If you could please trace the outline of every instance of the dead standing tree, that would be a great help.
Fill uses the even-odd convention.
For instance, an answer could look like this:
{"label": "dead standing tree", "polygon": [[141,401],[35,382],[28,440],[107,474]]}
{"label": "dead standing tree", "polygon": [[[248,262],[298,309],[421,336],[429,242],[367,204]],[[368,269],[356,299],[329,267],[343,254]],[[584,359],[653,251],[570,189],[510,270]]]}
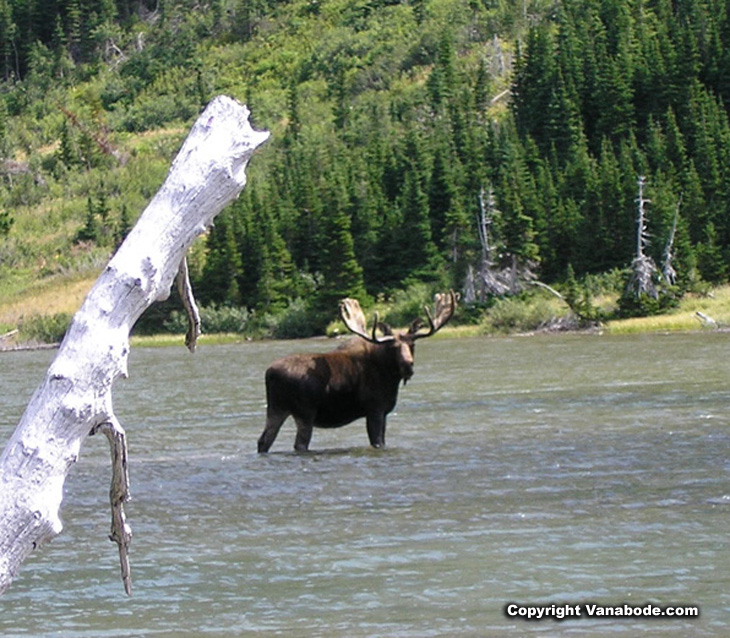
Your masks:
{"label": "dead standing tree", "polygon": [[148,306],[168,297],[173,280],[177,279],[192,322],[186,343],[193,350],[199,323],[187,276],[186,252],[193,240],[209,227],[218,213],[240,193],[246,182],[245,168],[254,150],[267,139],[269,133],[253,131],[246,107],[229,98],[219,97],[213,100],[195,123],[171,167],[168,177],[93,287],[71,324],[57,354],[0,458],[0,594],[8,587],[21,564],[34,549],[61,532],[62,524],[59,515],[66,475],[77,459],[82,444],[88,435],[102,430],[109,439],[112,452],[112,539],[118,543],[125,590],[131,592],[127,549],[132,535],[124,516],[123,503],[128,497],[126,434],[114,414],[111,389],[117,377],[126,377],[130,329]]}
{"label": "dead standing tree", "polygon": [[[510,281],[506,273],[497,267],[494,257],[494,249],[490,237],[490,229],[496,209],[493,191],[490,187],[485,199],[485,191],[482,187],[479,193],[479,210],[477,214],[477,226],[481,248],[481,256],[476,274],[470,264],[468,271],[465,292],[465,301],[469,303],[477,300],[483,303],[489,295],[503,295],[510,291]],[[478,294],[476,289],[478,285]]]}
{"label": "dead standing tree", "polygon": [[481,249],[481,255],[476,273],[471,265],[468,269],[464,293],[465,303],[485,302],[488,296],[514,295],[522,291],[526,285],[534,283],[535,275],[533,271],[534,264],[527,260],[522,261],[513,253],[499,254],[490,236],[490,229],[494,222],[494,218],[499,212],[496,207],[494,194],[490,186],[488,193],[481,187],[478,198],[479,209],[476,215],[477,227]]}
{"label": "dead standing tree", "polygon": [[627,286],[627,293],[637,298],[646,295],[654,299],[658,298],[659,294],[656,286],[655,279],[658,270],[652,258],[645,254],[645,249],[649,243],[649,236],[647,231],[645,215],[645,205],[652,202],[644,197],[644,187],[647,180],[641,175],[637,180],[639,191],[637,202],[638,206],[637,227],[637,241],[636,254],[632,263],[632,273]]}
{"label": "dead standing tree", "polygon": [[680,209],[682,201],[682,195],[680,195],[675,210],[673,221],[664,251],[662,270],[664,281],[667,286],[674,286],[677,282],[677,273],[673,264],[674,256],[674,243],[677,230]]}

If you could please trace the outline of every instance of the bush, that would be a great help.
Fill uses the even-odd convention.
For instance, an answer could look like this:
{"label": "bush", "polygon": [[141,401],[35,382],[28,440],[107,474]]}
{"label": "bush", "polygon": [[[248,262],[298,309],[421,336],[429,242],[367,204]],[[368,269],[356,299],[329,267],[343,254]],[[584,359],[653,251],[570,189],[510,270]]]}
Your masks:
{"label": "bush", "polygon": [[[222,306],[211,305],[200,309],[202,333],[233,333],[244,334],[250,327],[252,316],[248,310],[240,307]],[[187,314],[180,310],[173,310],[163,324],[163,331],[176,334],[185,333],[188,328]]]}
{"label": "bush", "polygon": [[203,332],[214,333],[245,333],[249,325],[251,318],[251,313],[245,308],[240,307],[224,306],[217,307],[213,305],[201,310],[201,320]]}
{"label": "bush", "polygon": [[507,297],[498,299],[492,308],[486,314],[483,323],[484,328],[486,332],[526,332],[538,329],[550,323],[556,316],[554,304],[550,299],[539,297]]}
{"label": "bush", "polygon": [[398,291],[394,294],[392,306],[388,310],[382,320],[386,323],[393,326],[402,327],[409,325],[414,320],[420,317],[425,319],[424,306],[432,306],[433,302],[433,291],[429,285],[422,283],[416,283],[411,285],[405,290]]}
{"label": "bush", "polygon": [[278,316],[274,325],[271,336],[278,339],[292,339],[309,337],[315,335],[315,326],[306,303],[303,299],[299,298],[294,300],[282,314]]}
{"label": "bush", "polygon": [[625,293],[619,300],[619,304],[617,316],[621,318],[628,318],[652,316],[662,314],[677,307],[679,304],[680,297],[670,290],[662,293],[656,298],[643,294],[637,296],[631,293]]}
{"label": "bush", "polygon": [[[243,334],[250,338],[270,338],[285,339],[306,338],[315,334],[314,323],[307,304],[303,299],[297,298],[285,310],[275,314],[257,314],[242,307],[209,305],[200,309],[202,332],[210,334],[219,333],[228,333]],[[188,325],[186,312],[179,310],[173,310],[163,324],[163,331],[178,334],[186,332]]]}
{"label": "bush", "polygon": [[64,313],[58,313],[53,315],[33,315],[27,318],[23,318],[20,323],[19,328],[20,340],[41,343],[57,343],[62,340],[69,325],[71,320],[71,315]]}

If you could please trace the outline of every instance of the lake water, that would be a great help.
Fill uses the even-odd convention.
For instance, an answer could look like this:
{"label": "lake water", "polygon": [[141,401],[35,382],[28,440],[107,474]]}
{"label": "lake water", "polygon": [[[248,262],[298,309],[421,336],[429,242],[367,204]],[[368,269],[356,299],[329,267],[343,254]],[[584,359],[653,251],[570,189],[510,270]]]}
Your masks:
{"label": "lake water", "polygon": [[[129,379],[115,384],[115,409],[129,436],[132,497],[126,511],[134,533],[131,555],[134,597],[126,598],[120,581],[116,546],[108,540],[108,444],[104,437],[89,438],[66,484],[63,534],[31,556],[0,602],[0,635],[69,638],[235,636],[386,638],[548,636],[727,636],[730,631],[730,415],[730,335],[714,334],[627,337],[575,335],[423,341],[418,345],[415,376],[401,392],[396,412],[389,416],[386,450],[370,450],[363,421],[338,430],[315,430],[309,455],[293,455],[294,424],[287,420],[269,456],[255,452],[264,419],[263,372],[270,361],[286,353],[330,349],[336,344],[324,340],[201,347],[194,356],[181,348],[132,349]],[[0,446],[4,444],[56,352],[0,353]],[[700,606],[700,618],[586,618],[532,622],[505,614],[506,604],[558,604]]]}

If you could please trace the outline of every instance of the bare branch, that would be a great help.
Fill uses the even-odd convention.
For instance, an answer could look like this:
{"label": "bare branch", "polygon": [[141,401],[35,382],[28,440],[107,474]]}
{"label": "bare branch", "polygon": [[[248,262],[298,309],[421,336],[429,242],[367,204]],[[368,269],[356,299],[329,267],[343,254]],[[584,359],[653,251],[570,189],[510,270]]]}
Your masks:
{"label": "bare branch", "polygon": [[112,466],[112,475],[110,491],[110,500],[112,515],[111,533],[109,538],[118,544],[122,580],[127,595],[132,596],[131,572],[128,554],[128,550],[132,537],[131,528],[127,525],[124,504],[130,498],[129,485],[127,444],[125,431],[115,417],[91,429],[92,436],[101,430],[108,439],[110,446]]}
{"label": "bare branch", "polygon": [[201,322],[199,310],[195,299],[193,293],[188,270],[187,259],[185,256],[180,264],[176,279],[178,291],[188,318],[188,329],[185,339],[185,344],[191,352],[195,351],[198,337],[201,333]]}

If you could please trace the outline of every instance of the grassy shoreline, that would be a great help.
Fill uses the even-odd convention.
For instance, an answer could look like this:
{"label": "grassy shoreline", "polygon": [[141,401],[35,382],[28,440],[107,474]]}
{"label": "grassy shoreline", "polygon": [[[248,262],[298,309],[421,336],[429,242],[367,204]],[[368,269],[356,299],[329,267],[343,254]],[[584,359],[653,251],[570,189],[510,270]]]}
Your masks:
{"label": "grassy shoreline", "polygon": [[[435,337],[448,339],[481,336],[497,336],[591,332],[609,335],[715,331],[730,327],[730,285],[717,288],[706,295],[687,295],[676,309],[664,314],[654,316],[612,320],[589,328],[565,328],[569,312],[566,306],[558,300],[537,295],[526,300],[506,300],[501,310],[498,305],[485,312],[483,320],[479,324],[447,326]],[[18,319],[20,301],[14,300],[0,306],[0,335],[0,350],[14,350],[27,348],[48,347],[47,344],[22,340],[18,334],[3,335],[12,331],[12,324]],[[184,345],[184,334],[161,333],[153,335],[132,335],[131,345],[141,347],[161,347]],[[202,333],[199,342],[202,346],[250,342],[252,337],[240,333]],[[41,296],[33,295],[23,308],[40,314],[53,312],[58,306],[58,293],[52,296],[45,304]],[[66,306],[72,313],[79,304],[78,297],[89,282],[76,280],[72,295],[62,295],[68,302]],[[345,333],[343,327],[332,324],[329,336]],[[326,335],[314,338],[327,339]]]}

